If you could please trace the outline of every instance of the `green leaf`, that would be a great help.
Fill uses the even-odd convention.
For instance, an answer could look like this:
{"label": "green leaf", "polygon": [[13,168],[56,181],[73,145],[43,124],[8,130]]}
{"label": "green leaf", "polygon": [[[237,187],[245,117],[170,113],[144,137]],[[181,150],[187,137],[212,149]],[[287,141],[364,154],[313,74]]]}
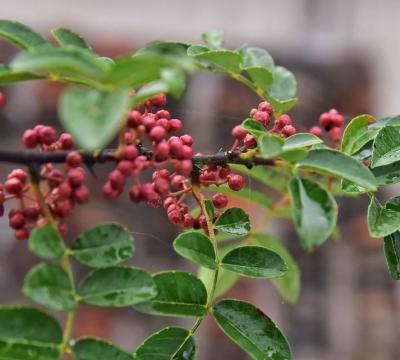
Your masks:
{"label": "green leaf", "polygon": [[334,150],[326,149],[314,149],[316,150],[311,150],[306,158],[298,162],[298,167],[313,171],[331,175],[348,180],[353,183],[365,188],[370,191],[377,191],[377,186],[376,181],[370,170],[360,162],[347,155]]}
{"label": "green leaf", "polygon": [[29,248],[31,252],[42,258],[47,259],[52,259],[59,258],[63,255],[65,250],[64,246],[63,241],[58,231],[51,225],[47,224],[42,226],[34,228],[31,233],[29,240]]}
{"label": "green leaf", "polygon": [[274,109],[274,113],[275,117],[287,112],[290,110],[297,104],[298,100],[297,98],[291,98],[283,100],[280,100],[270,95],[266,94],[265,99],[271,103]]}
{"label": "green leaf", "polygon": [[256,86],[261,88],[262,89],[270,88],[273,83],[273,74],[271,70],[267,68],[258,66],[252,66],[250,67],[242,67],[242,68],[250,77],[252,81]]}
{"label": "green leaf", "polygon": [[246,235],[250,230],[250,222],[249,217],[242,209],[238,208],[230,208],[225,211],[216,221],[215,226],[218,230],[234,235]]}
{"label": "green leaf", "polygon": [[244,350],[255,360],[288,360],[292,359],[291,349],[285,337],[277,326],[273,323],[271,319],[250,303],[232,299],[219,301],[213,308],[213,315],[218,324],[225,334],[240,347]]}
{"label": "green leaf", "polygon": [[341,151],[351,155],[361,150],[363,146],[374,138],[376,134],[377,130],[373,128],[369,130],[368,125],[376,120],[371,115],[361,115],[352,119],[346,127],[343,134],[342,142],[341,147]]}
{"label": "green leaf", "polygon": [[112,307],[121,307],[136,304],[140,302],[149,300],[157,295],[156,286],[151,276],[139,268],[124,266],[116,266],[97,270],[89,274],[83,281],[79,288],[79,294],[84,302],[94,305]]}
{"label": "green leaf", "polygon": [[400,182],[400,160],[399,162],[393,163],[389,165],[377,167],[377,168],[372,169],[372,173],[373,173],[376,179],[378,185],[380,186],[388,184],[394,184]]}
{"label": "green leaf", "polygon": [[86,41],[82,36],[74,32],[69,29],[59,27],[61,28],[56,28],[51,30],[52,34],[57,41],[62,47],[70,45],[76,46],[87,50],[92,51],[92,48]]}
{"label": "green leaf", "polygon": [[183,71],[179,69],[169,68],[167,68],[162,70],[161,77],[165,82],[167,85],[167,92],[171,94],[175,97],[177,98],[181,97],[184,92],[186,88],[186,80],[185,75]]}
{"label": "green leaf", "polygon": [[100,80],[104,77],[109,67],[105,62],[101,60],[93,54],[83,49],[72,46],[67,46],[63,48],[41,48],[32,53],[21,53],[11,62],[11,66],[14,70],[32,72],[44,75],[51,74],[52,78],[58,79],[61,76],[74,76],[91,79]]}
{"label": "green leaf", "polygon": [[269,133],[265,133],[260,136],[257,140],[260,152],[262,156],[268,158],[272,158],[277,156],[281,154],[283,146],[283,140],[279,137],[276,135]]}
{"label": "green leaf", "polygon": [[156,315],[194,317],[202,316],[206,313],[207,293],[203,283],[195,276],[189,273],[173,271],[168,271],[155,274],[153,278],[157,288],[157,296],[149,301],[136,304],[135,308],[140,311]]}
{"label": "green leaf", "polygon": [[214,219],[215,213],[215,207],[212,201],[213,200],[207,199],[204,202],[204,206],[206,210],[207,214],[210,219]]}
{"label": "green leaf", "polygon": [[390,275],[393,280],[400,280],[400,232],[397,231],[393,233],[384,237],[384,251],[386,262],[388,269]]}
{"label": "green leaf", "polygon": [[289,185],[295,227],[304,248],[308,250],[312,250],[317,246],[323,244],[332,233],[335,227],[337,219],[337,206],[333,196],[317,183],[304,178],[295,177],[291,181]]}
{"label": "green leaf", "polygon": [[202,233],[197,231],[188,231],[180,234],[175,240],[173,244],[175,251],[183,257],[188,259],[198,264],[211,269],[215,269],[218,267],[216,263],[215,257],[215,253],[214,248],[209,238]]}
{"label": "green leaf", "polygon": [[18,47],[25,50],[31,50],[36,47],[43,46],[50,47],[50,45],[43,37],[43,36],[25,25],[16,21],[6,20],[2,19],[4,20],[0,20],[0,37],[5,39],[9,41]]}
{"label": "green leaf", "polygon": [[266,130],[260,122],[250,118],[246,119],[242,122],[242,127],[246,130],[251,134],[257,137],[261,136],[261,135],[266,133]]}
{"label": "green leaf", "polygon": [[134,354],[134,360],[168,360],[172,359],[177,360],[195,360],[196,356],[196,348],[193,336],[188,330],[177,327],[167,327],[155,333],[145,340],[137,349]]}
{"label": "green leaf", "polygon": [[372,237],[383,237],[389,235],[394,232],[400,228],[400,212],[386,207],[382,207],[378,200],[373,196],[371,199],[368,209],[368,226],[369,232]]}
{"label": "green leaf", "polygon": [[41,263],[31,269],[25,278],[22,291],[26,297],[37,303],[55,310],[70,310],[74,309],[76,305],[73,286],[67,273],[60,266],[53,264]]}
{"label": "green leaf", "polygon": [[238,50],[241,55],[243,60],[242,64],[243,68],[255,66],[268,68],[272,70],[274,67],[274,61],[272,57],[268,52],[261,48],[253,47],[243,47]]}
{"label": "green leaf", "polygon": [[282,258],[274,252],[259,246],[239,246],[230,251],[222,258],[221,263],[222,267],[228,270],[247,276],[254,277],[267,278],[280,277],[287,271],[287,267]]}
{"label": "green leaf", "polygon": [[113,344],[100,339],[87,337],[88,338],[81,338],[77,340],[72,342],[71,348],[76,360],[98,360],[102,359],[113,360],[134,360],[133,355],[132,355],[126,351],[121,349]]}
{"label": "green leaf", "polygon": [[395,127],[391,126],[386,126],[381,129],[376,136],[373,144],[373,148],[371,162],[371,167],[373,168],[388,165],[400,161],[400,133]]}
{"label": "green leaf", "polygon": [[[237,273],[232,272],[221,267],[220,267],[218,275],[216,287],[214,295],[215,298],[220,296],[227,292],[235,283],[239,277]],[[212,270],[203,267],[199,267],[198,276],[205,285],[207,289],[211,288],[212,284],[213,284],[215,272]],[[218,249],[220,258],[222,257],[231,250],[237,246],[235,245],[230,245],[222,247]]]}
{"label": "green leaf", "polygon": [[60,355],[59,347],[62,342],[62,329],[60,325],[54,318],[47,314],[34,308],[26,307],[0,307],[0,359],[9,360],[57,360]]}
{"label": "green leaf", "polygon": [[20,71],[16,71],[8,66],[6,65],[1,65],[0,63],[0,84],[5,84],[12,83],[20,81],[34,80],[43,78],[42,77],[42,76],[37,75],[30,72]]}
{"label": "green leaf", "polygon": [[320,138],[312,134],[306,133],[298,133],[296,134],[291,136],[287,138],[284,142],[282,150],[286,151],[296,149],[302,148],[316,144],[318,144],[323,142]]}
{"label": "green leaf", "polygon": [[297,82],[292,72],[281,66],[277,66],[274,68],[273,75],[274,79],[273,84],[269,92],[270,95],[279,100],[286,100],[290,99],[294,97],[296,93]]}
{"label": "green leaf", "polygon": [[236,74],[240,73],[240,65],[242,61],[242,58],[240,54],[234,51],[224,49],[204,51],[193,55],[189,47],[188,51],[189,55],[196,57],[194,58],[205,60],[214,64],[231,73],[235,73]]}
{"label": "green leaf", "polygon": [[99,268],[117,265],[131,257],[135,249],[132,235],[128,229],[118,224],[110,223],[97,225],[85,231],[78,236],[71,249],[71,254],[81,263],[90,267]]}
{"label": "green leaf", "polygon": [[217,49],[221,47],[223,42],[224,34],[223,30],[213,30],[213,31],[202,33],[201,37],[203,41],[209,48],[213,49]]}
{"label": "green leaf", "polygon": [[60,109],[60,116],[63,124],[67,131],[73,135],[79,145],[85,149],[91,151],[102,148],[110,142],[116,134],[120,125],[127,113],[130,100],[129,89],[121,89],[111,92],[103,92],[95,89],[73,88],[69,88],[64,93],[61,100]]}
{"label": "green leaf", "polygon": [[259,233],[250,236],[258,244],[276,253],[283,259],[287,266],[287,271],[283,276],[271,280],[283,298],[290,303],[294,303],[298,300],[300,293],[300,272],[297,264],[281,241],[268,234]]}

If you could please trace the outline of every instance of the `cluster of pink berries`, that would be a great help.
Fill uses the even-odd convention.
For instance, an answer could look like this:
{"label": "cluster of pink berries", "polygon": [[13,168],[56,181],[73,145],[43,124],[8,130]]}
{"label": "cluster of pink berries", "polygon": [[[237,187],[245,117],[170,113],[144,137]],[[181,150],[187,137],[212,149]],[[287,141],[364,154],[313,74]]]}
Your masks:
{"label": "cluster of pink berries", "polygon": [[319,137],[321,137],[323,133],[322,128],[326,131],[329,138],[335,146],[339,144],[341,140],[343,133],[344,117],[336,109],[332,109],[327,112],[321,113],[319,120],[321,127],[317,126],[312,127],[309,132]]}
{"label": "cluster of pink berries", "polygon": [[[17,239],[23,240],[29,237],[30,230],[36,226],[42,225],[50,221],[49,217],[56,222],[61,233],[65,233],[67,229],[64,220],[71,212],[75,204],[82,204],[87,202],[89,197],[89,189],[84,185],[85,177],[85,172],[81,166],[83,157],[76,151],[71,151],[66,158],[64,169],[60,170],[49,163],[43,165],[40,170],[39,188],[40,194],[33,191],[32,185],[29,181],[28,175],[23,169],[15,169],[9,173],[5,182],[0,188],[0,197],[1,213],[4,214],[4,201],[13,199],[17,200],[17,206],[12,208],[9,213],[9,223],[11,228],[15,230],[15,235]],[[75,144],[70,134],[64,133],[58,138],[54,128],[38,124],[35,128],[26,130],[22,137],[22,141],[26,148],[31,149],[37,146],[43,151],[71,150]]]}

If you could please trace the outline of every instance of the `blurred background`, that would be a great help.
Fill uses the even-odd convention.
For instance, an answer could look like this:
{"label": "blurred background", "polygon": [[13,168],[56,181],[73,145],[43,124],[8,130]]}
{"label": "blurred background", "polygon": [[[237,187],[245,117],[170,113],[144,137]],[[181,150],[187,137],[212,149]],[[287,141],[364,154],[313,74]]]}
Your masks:
{"label": "blurred background", "polygon": [[[292,112],[298,128],[304,131],[316,122],[320,113],[334,106],[349,119],[356,114],[370,113],[377,117],[400,113],[400,23],[398,19],[400,4],[399,0],[332,0],[328,1],[310,0],[251,0],[243,2],[229,0],[169,1],[87,0],[49,1],[0,0],[0,17],[21,21],[48,36],[51,28],[59,26],[69,27],[83,35],[98,53],[107,56],[116,56],[133,51],[150,41],[159,39],[199,42],[201,32],[216,29],[224,29],[227,47],[237,47],[243,43],[268,49],[278,63],[290,68],[297,77],[300,103]],[[294,358],[300,360],[391,360],[400,358],[400,288],[387,274],[380,239],[371,239],[368,234],[365,215],[368,199],[351,200],[341,199],[339,217],[342,235],[339,241],[332,240],[310,255],[300,249],[295,233],[286,222],[274,222],[266,229],[287,243],[297,260],[302,272],[302,293],[296,305],[285,304],[268,281],[240,280],[228,295],[234,297],[244,297],[254,302],[284,329],[293,347]],[[186,95],[180,102],[172,101],[168,107],[174,116],[184,121],[186,131],[195,135],[195,151],[212,152],[230,144],[229,130],[246,116],[259,100],[241,85],[229,80],[205,74],[199,74],[191,77]],[[195,271],[188,263],[178,258],[170,246],[178,230],[167,222],[163,211],[129,203],[126,195],[111,204],[101,198],[99,183],[91,179],[92,199],[90,204],[76,209],[70,221],[69,239],[90,225],[102,221],[117,221],[126,225],[134,232],[137,248],[133,262],[153,272],[165,269],[179,268]],[[22,130],[39,122],[58,126],[57,100],[61,87],[54,84],[33,82],[3,87],[9,101],[5,109],[0,114],[1,148],[17,147]],[[131,309],[114,310],[82,306],[76,323],[75,336],[94,335],[110,339],[131,351],[151,333],[165,326],[175,324],[190,326],[191,322],[143,315]],[[6,218],[2,218],[0,230],[0,304],[28,303],[19,292],[25,272],[39,260],[28,253],[26,243],[15,241],[8,227]],[[249,359],[246,355],[228,340],[210,320],[199,331],[200,360]],[[0,63],[7,63],[16,55],[16,49],[0,39]],[[391,186],[382,197],[398,195],[397,187]],[[3,179],[10,167],[1,164],[0,175]],[[87,271],[77,266],[75,272],[80,279]],[[95,169],[100,179],[108,170],[101,167]],[[257,209],[249,209],[254,217]]]}

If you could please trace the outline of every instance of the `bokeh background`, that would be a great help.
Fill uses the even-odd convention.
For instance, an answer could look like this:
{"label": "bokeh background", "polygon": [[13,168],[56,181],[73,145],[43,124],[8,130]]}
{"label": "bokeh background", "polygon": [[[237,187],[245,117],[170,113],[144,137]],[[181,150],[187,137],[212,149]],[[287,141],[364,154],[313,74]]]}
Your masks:
{"label": "bokeh background", "polygon": [[[396,0],[295,0],[251,0],[247,1],[219,0],[185,1],[71,0],[65,1],[43,0],[0,0],[0,17],[18,20],[48,35],[51,28],[59,26],[69,27],[83,34],[99,54],[115,56],[131,52],[152,40],[163,39],[198,42],[202,32],[213,29],[224,29],[227,47],[236,47],[244,43],[266,48],[279,63],[290,68],[297,77],[300,103],[292,113],[299,128],[305,130],[316,122],[319,113],[333,107],[344,113],[349,120],[355,114],[370,113],[378,117],[399,113],[400,75],[400,2]],[[249,298],[268,314],[287,334],[293,347],[295,360],[392,360],[400,358],[400,286],[390,280],[385,267],[381,240],[369,238],[365,217],[367,199],[352,201],[340,199],[341,238],[337,241],[331,240],[312,254],[307,254],[299,248],[296,236],[286,222],[272,222],[266,229],[286,242],[295,255],[302,272],[302,291],[298,304],[290,305],[283,302],[271,285],[265,281],[241,280],[228,295]],[[169,107],[174,116],[184,119],[186,131],[195,135],[195,149],[202,152],[213,151],[230,144],[229,129],[244,118],[258,100],[244,87],[229,80],[204,74],[191,77],[186,94],[180,102],[172,101]],[[129,203],[126,196],[110,204],[100,197],[100,183],[91,179],[92,199],[89,205],[78,208],[70,220],[69,239],[90,225],[105,220],[122,222],[134,232],[137,248],[133,262],[153,272],[165,269],[180,268],[195,271],[190,265],[176,256],[170,246],[178,230],[166,222],[164,211]],[[24,129],[40,122],[58,126],[57,101],[61,86],[40,82],[34,82],[4,87],[9,103],[0,116],[1,148],[19,147],[19,137]],[[130,309],[113,310],[83,306],[76,323],[75,335],[95,335],[109,339],[128,349],[133,349],[152,332],[171,324],[190,326],[190,321],[147,316]],[[6,222],[2,217],[0,227],[0,304],[28,303],[19,292],[26,271],[39,260],[28,253],[25,243],[14,240]],[[199,332],[200,360],[249,359],[246,355],[228,340],[211,321],[206,321]],[[6,63],[16,55],[16,49],[0,39],[0,63]],[[391,186],[382,194],[382,198],[398,194],[396,186]],[[76,266],[75,273],[81,278],[87,270]],[[0,173],[2,179],[10,167],[1,164]],[[108,170],[97,168],[96,172],[100,179]]]}

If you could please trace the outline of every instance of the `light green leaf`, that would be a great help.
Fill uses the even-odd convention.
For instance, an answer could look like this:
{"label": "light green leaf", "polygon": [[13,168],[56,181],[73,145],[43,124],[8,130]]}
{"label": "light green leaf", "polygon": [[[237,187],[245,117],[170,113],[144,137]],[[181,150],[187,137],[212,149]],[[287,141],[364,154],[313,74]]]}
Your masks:
{"label": "light green leaf", "polygon": [[377,191],[377,186],[376,181],[370,170],[360,162],[347,155],[334,150],[326,149],[314,149],[316,150],[311,150],[306,158],[298,162],[298,167],[300,168],[331,175],[348,180],[353,183],[365,188],[370,191]]}
{"label": "light green leaf", "polygon": [[268,158],[272,158],[277,156],[281,154],[283,150],[283,143],[284,143],[282,139],[276,135],[269,133],[265,133],[260,136],[257,140],[260,152],[262,156]]}
{"label": "light green leaf", "polygon": [[134,360],[196,360],[196,348],[193,336],[188,330],[177,327],[167,327],[155,333],[145,340],[137,349],[134,354]]}
{"label": "light green leaf", "polygon": [[43,36],[25,25],[16,21],[7,20],[3,19],[4,20],[0,20],[0,37],[5,39],[9,41],[18,47],[25,50],[32,50],[32,49],[40,46],[49,47],[51,46]]}
{"label": "light green leaf", "polygon": [[373,173],[376,179],[378,186],[380,186],[388,184],[394,184],[400,182],[400,161],[384,166],[382,166],[372,169],[372,173]]}
{"label": "light green leaf", "polygon": [[47,224],[42,226],[34,228],[31,233],[29,240],[29,248],[31,252],[42,258],[47,259],[52,259],[59,258],[63,255],[65,250],[64,246],[63,241],[58,231],[51,225]]}
{"label": "light green leaf", "polygon": [[285,140],[283,145],[282,150],[285,151],[302,148],[316,144],[318,144],[324,142],[318,137],[312,134],[306,133],[298,133],[289,137]]}
{"label": "light green leaf", "polygon": [[274,68],[274,61],[272,57],[268,52],[261,48],[253,47],[243,47],[238,50],[243,59],[242,65],[244,68],[248,67],[252,67],[254,66],[268,68],[271,70]]}
{"label": "light green leaf", "polygon": [[121,349],[113,344],[108,342],[101,339],[86,337],[88,338],[81,338],[77,340],[72,342],[71,348],[76,360],[99,360],[103,359],[112,360],[134,360],[133,355],[126,351]]}
{"label": "light green leaf", "polygon": [[52,34],[59,44],[63,47],[69,45],[71,45],[79,47],[87,50],[92,51],[92,48],[81,35],[78,34],[69,29],[59,27],[61,28],[56,28],[51,30]]}
{"label": "light green leaf", "polygon": [[235,235],[243,235],[247,234],[250,230],[250,222],[249,217],[242,209],[238,208],[230,208],[225,211],[217,220],[214,226],[219,230],[223,231],[223,232]]}
{"label": "light green leaf", "polygon": [[62,329],[60,325],[54,318],[47,314],[34,308],[26,307],[0,307],[0,359],[11,360],[57,360],[60,355],[59,347],[62,342]]}
{"label": "light green leaf", "polygon": [[393,280],[400,280],[400,232],[397,231],[393,233],[384,237],[384,251],[386,262],[388,269],[390,275]]}
{"label": "light green leaf", "polygon": [[104,224],[97,225],[80,234],[74,243],[71,249],[71,254],[81,263],[90,267],[99,268],[116,265],[126,260],[131,257],[135,249],[133,241],[133,237],[129,230],[118,224],[106,223]]}
{"label": "light green leaf", "polygon": [[287,340],[278,327],[260,310],[250,303],[232,299],[228,299],[221,301],[214,305],[213,310],[213,315],[218,324],[225,334],[240,347],[244,350],[255,360],[288,360],[292,359],[291,350]]}
{"label": "light green leaf", "polygon": [[287,100],[295,97],[296,91],[297,83],[295,78],[292,72],[281,66],[275,66],[273,73],[273,78],[274,76],[273,84],[270,90],[269,89],[269,94],[273,97],[279,100]]}
{"label": "light green leaf", "polygon": [[265,89],[271,87],[273,83],[273,74],[271,70],[267,68],[259,66],[252,66],[248,67],[242,67],[243,70],[247,72],[251,79],[254,84],[262,89]]}
{"label": "light green leaf", "polygon": [[312,250],[317,246],[323,244],[332,233],[335,227],[337,219],[337,206],[333,196],[317,183],[304,178],[294,177],[289,184],[289,189],[291,198],[294,223],[302,244],[305,249]]}
{"label": "light green leaf", "polygon": [[213,30],[213,31],[202,33],[201,37],[204,43],[211,49],[217,49],[221,47],[223,42],[224,34],[223,30]]}
{"label": "light green leaf", "polygon": [[157,290],[157,296],[148,301],[136,304],[135,308],[142,312],[158,315],[171,316],[198,317],[206,314],[207,292],[203,283],[195,276],[189,273],[173,271],[157,273],[153,277]]}
{"label": "light green leaf", "polygon": [[157,293],[156,286],[151,276],[142,270],[134,267],[122,266],[116,266],[107,268],[95,270],[84,279],[79,288],[79,294],[83,301],[89,304],[100,306],[113,307],[120,307],[132,305],[144,301],[152,299]]}
{"label": "light green leaf", "polygon": [[222,267],[228,270],[247,276],[254,277],[267,278],[280,277],[287,271],[287,267],[282,258],[278,254],[263,247],[257,246],[240,246],[231,250],[222,258],[221,263]]}
{"label": "light green leaf", "polygon": [[180,234],[174,241],[173,246],[176,252],[182,256],[198,264],[211,269],[216,269],[217,267],[214,248],[209,238],[202,233],[197,231],[188,231]]}
{"label": "light green leaf", "polygon": [[381,129],[376,136],[373,145],[372,155],[371,162],[371,167],[374,168],[391,164],[400,161],[400,133],[395,127],[391,126],[386,126]]}
{"label": "light green leaf", "polygon": [[22,291],[26,297],[37,303],[55,310],[71,310],[75,308],[76,304],[74,292],[72,284],[68,275],[59,265],[51,264],[41,263],[30,270],[25,278]]}
{"label": "light green leaf", "polygon": [[275,117],[287,112],[290,110],[297,104],[298,100],[297,98],[288,98],[290,99],[281,100],[275,97],[268,94],[267,93],[265,99],[271,103],[274,109],[274,113]]}
{"label": "light green leaf", "polygon": [[368,226],[369,232],[372,237],[383,237],[389,235],[393,233],[400,228],[400,212],[386,207],[382,207],[378,200],[373,196],[371,199],[368,209]]}
{"label": "light green leaf", "polygon": [[68,88],[62,97],[60,107],[60,116],[63,124],[67,131],[71,133],[79,145],[85,149],[91,151],[102,148],[110,142],[116,134],[122,122],[127,114],[130,97],[128,89],[121,89],[111,92],[103,92],[95,89],[73,88]]}
{"label": "light green leaf", "polygon": [[20,81],[24,81],[40,79],[44,77],[37,75],[30,72],[20,71],[13,70],[13,69],[6,65],[1,65],[0,63],[0,84],[5,84],[12,83]]}
{"label": "light green leaf", "polygon": [[188,48],[188,54],[195,57],[199,59],[205,60],[216,65],[229,72],[237,74],[240,73],[240,65],[242,61],[242,58],[240,54],[234,51],[224,49],[214,50],[205,51],[194,54]]}
{"label": "light green leaf", "polygon": [[368,129],[368,125],[374,122],[375,120],[372,116],[368,115],[361,115],[352,119],[346,127],[343,134],[342,142],[341,147],[341,151],[351,155],[357,152],[362,149],[365,144],[366,144],[374,138],[377,132],[375,128]]}
{"label": "light green leaf", "polygon": [[297,264],[282,242],[268,234],[257,233],[257,234],[251,235],[251,239],[254,239],[255,243],[277,253],[283,259],[286,264],[288,269],[284,275],[278,278],[271,279],[272,282],[284,299],[290,303],[294,303],[298,300],[300,293],[300,272]]}

